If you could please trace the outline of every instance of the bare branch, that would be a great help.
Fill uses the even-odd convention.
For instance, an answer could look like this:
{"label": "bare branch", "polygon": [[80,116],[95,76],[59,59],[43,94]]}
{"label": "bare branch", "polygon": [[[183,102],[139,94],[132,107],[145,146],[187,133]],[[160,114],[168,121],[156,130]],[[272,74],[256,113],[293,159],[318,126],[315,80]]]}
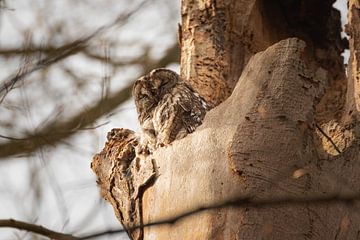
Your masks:
{"label": "bare branch", "polygon": [[80,239],[71,235],[53,231],[46,228],[42,226],[28,223],[12,219],[5,219],[1,220],[0,218],[0,228],[3,227],[7,227],[14,228],[31,232],[36,233],[49,238],[59,240],[78,240]]}
{"label": "bare branch", "polygon": [[318,124],[315,124],[316,127],[324,136],[332,145],[336,151],[340,154],[341,152],[337,146],[331,138],[322,130]]}
{"label": "bare branch", "polygon": [[8,92],[13,89],[13,88],[17,82],[32,73],[38,70],[48,66],[65,58],[72,55],[77,53],[82,50],[86,48],[89,41],[96,36],[102,33],[106,30],[116,25],[119,26],[123,26],[131,16],[142,8],[148,1],[143,1],[132,10],[122,14],[112,22],[101,27],[96,30],[92,33],[85,37],[77,40],[69,44],[53,49],[54,53],[47,57],[39,60],[35,63],[30,66],[26,66],[26,70],[19,73],[13,74],[3,81],[2,85],[0,87],[0,103],[2,102]]}
{"label": "bare branch", "polygon": [[213,204],[214,205],[204,206],[200,207],[169,218],[164,219],[148,223],[128,229],[110,230],[92,234],[86,236],[80,237],[81,240],[92,239],[102,236],[107,235],[125,233],[123,232],[134,230],[138,228],[143,228],[153,226],[173,224],[182,219],[190,216],[198,214],[202,212],[210,210],[214,210],[223,208],[240,207],[274,207],[291,205],[300,204],[326,204],[342,202],[350,202],[360,199],[360,193],[355,192],[346,196],[340,196],[336,194],[332,194],[326,195],[321,194],[312,196],[293,198],[295,197],[290,197],[263,199],[258,199],[250,197],[242,197],[234,199]]}
{"label": "bare branch", "polygon": [[258,199],[254,197],[241,197],[221,202],[206,206],[202,206],[197,208],[172,217],[136,226],[128,229],[109,230],[91,234],[80,237],[75,237],[71,235],[59,233],[46,229],[40,226],[18,221],[12,219],[8,220],[0,220],[0,227],[10,227],[37,233],[52,238],[62,240],[62,239],[79,240],[93,239],[101,236],[108,235],[125,233],[127,231],[139,228],[169,224],[173,224],[182,219],[205,211],[234,207],[270,207],[285,206],[299,204],[328,204],[342,202],[348,203],[360,199],[360,193],[356,192],[347,195],[331,194],[326,195],[321,193],[317,195],[302,197],[286,197],[278,198],[274,197],[270,198]]}
{"label": "bare branch", "polygon": [[[204,211],[230,207],[270,207],[293,204],[324,203],[351,202],[351,201],[360,199],[360,193],[355,193],[347,196],[329,195],[323,195],[301,198],[283,198],[261,199],[260,200],[249,198],[238,198],[231,200],[208,206],[199,207],[194,210],[185,212],[176,216],[134,227],[127,230],[167,224],[173,224],[179,220],[192,215],[200,213]],[[114,234],[125,233],[125,229],[103,231],[103,232],[96,233],[81,237],[75,237],[71,235],[59,233],[46,229],[41,226],[31,224],[10,219],[11,220],[0,220],[0,227],[10,227],[37,233],[48,237],[61,240],[63,239],[78,240],[93,239],[101,236]]]}
{"label": "bare branch", "polygon": [[112,96],[98,102],[89,109],[83,111],[66,121],[51,123],[44,127],[38,132],[23,138],[24,140],[12,140],[6,143],[0,144],[0,158],[7,157],[13,155],[30,153],[38,149],[43,146],[49,145],[53,145],[61,140],[73,135],[77,130],[85,128],[102,116],[110,112],[125,101],[130,98],[132,85],[129,85]]}
{"label": "bare branch", "polygon": [[146,47],[143,55],[142,53],[142,56],[138,58],[129,60],[117,60],[111,59],[109,62],[107,58],[102,55],[97,54],[92,52],[89,48],[86,48],[82,53],[86,56],[90,58],[101,62],[105,62],[115,67],[119,67],[133,64],[149,65],[147,64],[151,61],[148,56],[148,50]]}
{"label": "bare branch", "polygon": [[61,47],[56,50],[53,54],[49,56],[44,59],[38,60],[35,64],[31,64],[31,66],[27,65],[24,70],[12,75],[6,79],[0,87],[0,94],[1,98],[0,103],[2,102],[8,92],[13,89],[13,88],[17,82],[32,73],[38,70],[48,66],[63,59],[76,53],[85,48],[86,40],[79,40]]}

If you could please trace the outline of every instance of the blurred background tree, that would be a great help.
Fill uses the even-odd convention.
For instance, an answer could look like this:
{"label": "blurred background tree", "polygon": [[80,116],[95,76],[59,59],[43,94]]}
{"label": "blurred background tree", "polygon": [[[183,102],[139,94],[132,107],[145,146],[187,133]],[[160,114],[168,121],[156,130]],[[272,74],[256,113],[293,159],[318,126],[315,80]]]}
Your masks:
{"label": "blurred background tree", "polygon": [[[92,155],[100,149],[105,141],[106,132],[115,127],[138,128],[135,108],[130,93],[132,83],[138,76],[156,67],[167,67],[178,71],[179,53],[176,32],[179,19],[179,1],[157,0],[146,1],[116,0],[49,1],[39,0],[32,1],[18,0],[11,1],[1,0],[0,5],[0,180],[0,218],[13,218],[36,224],[40,224],[53,230],[81,235],[104,230],[120,228],[110,205],[100,198],[94,175],[89,167]],[[0,239],[43,239],[39,235],[2,228],[0,232]],[[109,235],[102,239],[112,239]],[[123,239],[129,239],[123,234]]]}

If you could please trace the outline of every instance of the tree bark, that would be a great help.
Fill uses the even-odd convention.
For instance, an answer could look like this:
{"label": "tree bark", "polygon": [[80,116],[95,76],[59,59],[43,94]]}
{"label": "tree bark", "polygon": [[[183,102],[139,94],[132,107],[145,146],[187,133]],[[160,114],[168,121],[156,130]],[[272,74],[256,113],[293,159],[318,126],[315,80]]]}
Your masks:
{"label": "tree bark", "polygon": [[[176,142],[170,147],[160,150],[153,156],[156,161],[159,176],[154,185],[145,192],[143,209],[145,222],[152,222],[170,218],[199,208],[215,206],[219,204],[239,200],[239,206],[219,208],[188,217],[171,226],[156,226],[145,229],[145,235],[152,239],[302,239],[306,236],[318,239],[331,239],[345,231],[352,236],[356,235],[359,228],[357,224],[349,225],[349,222],[358,222],[359,214],[343,202],[332,202],[334,197],[346,197],[357,187],[350,182],[360,180],[356,173],[359,169],[357,152],[358,143],[354,143],[345,155],[338,156],[330,162],[324,161],[319,156],[314,123],[315,119],[315,105],[324,93],[328,73],[314,62],[308,62],[304,41],[293,38],[281,41],[251,58],[231,96],[224,102],[207,114],[204,124],[193,134],[182,140]],[[340,170],[338,164],[343,165],[346,161],[350,161],[347,166]],[[326,197],[330,203],[315,201]],[[346,221],[346,230],[342,229],[341,221]],[[351,180],[344,178],[345,171]]]}
{"label": "tree bark", "polygon": [[[168,223],[144,227],[141,236],[148,239],[357,239],[360,231],[359,187],[360,182],[359,125],[360,95],[360,5],[358,1],[350,0],[347,30],[349,36],[350,58],[346,77],[341,54],[348,42],[340,37],[340,16],[338,11],[332,8],[333,1],[308,0],[304,1],[206,0],[182,0],[181,55],[181,76],[215,107],[208,112],[203,123],[195,132],[165,148],[161,148],[143,161],[149,161],[147,175],[156,175],[149,185],[142,188],[141,223],[146,224],[157,222]],[[140,184],[149,180],[138,177]],[[107,160],[96,158],[97,163]]]}
{"label": "tree bark", "polygon": [[349,43],[350,51],[350,57],[348,67],[348,81],[347,104],[346,109],[348,114],[358,121],[359,120],[360,100],[360,50],[359,52],[360,46],[360,5],[359,1],[353,0],[349,0],[349,6],[348,23],[346,27],[346,32],[350,37]]}
{"label": "tree bark", "polygon": [[[350,112],[345,110],[351,102],[358,102],[356,92],[356,79],[350,75],[347,82],[341,55],[347,41],[340,38],[340,14],[332,7],[333,1],[286,1],[189,1],[184,0],[182,6],[182,53],[181,58],[182,76],[215,105],[227,98],[232,91],[231,97],[207,114],[204,124],[195,133],[165,149],[158,151],[155,156],[160,176],[152,188],[145,192],[144,223],[172,217],[203,207],[217,206],[225,202],[225,207],[202,212],[194,216],[188,217],[171,226],[151,227],[145,230],[145,236],[161,239],[256,239],[262,238],[283,239],[301,239],[305,237],[317,239],[354,239],[360,228],[355,224],[359,219],[359,213],[343,202],[334,199],[356,195],[356,190],[359,154],[356,130],[358,107]],[[351,62],[349,71],[354,75],[359,72],[359,67],[354,67],[355,45],[359,36],[350,38]],[[349,26],[359,26],[353,18],[359,10],[354,1],[350,5]],[[233,208],[226,207],[228,201],[240,199],[240,206]],[[294,35],[303,41],[295,39],[280,40]],[[341,155],[335,150],[334,144],[341,150]],[[280,205],[270,206],[274,201]],[[352,28],[348,27],[352,33],[356,34]],[[328,199],[319,203],[319,199]]]}
{"label": "tree bark", "polygon": [[181,40],[181,76],[188,81],[204,96],[207,101],[217,105],[230,95],[244,68],[252,55],[263,50],[282,39],[296,36],[306,41],[319,64],[330,72],[332,80],[344,79],[343,62],[340,54],[344,48],[340,33],[341,29],[339,12],[331,7],[335,0],[280,1],[232,0],[182,0],[181,13],[182,17]]}

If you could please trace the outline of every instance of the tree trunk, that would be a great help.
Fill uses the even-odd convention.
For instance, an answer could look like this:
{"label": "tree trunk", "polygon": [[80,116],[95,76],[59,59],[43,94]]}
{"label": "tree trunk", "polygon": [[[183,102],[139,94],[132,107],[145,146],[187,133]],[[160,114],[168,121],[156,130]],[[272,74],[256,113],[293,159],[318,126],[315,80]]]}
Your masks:
{"label": "tree trunk", "polygon": [[[287,1],[223,0],[182,0],[181,57],[181,75],[208,101],[215,107],[207,113],[203,124],[193,133],[167,147],[158,149],[148,160],[152,160],[151,171],[147,171],[147,176],[157,175],[146,188],[142,188],[141,203],[141,224],[158,222],[169,223],[144,227],[141,236],[145,239],[356,239],[359,235],[360,210],[358,206],[360,177],[359,131],[360,90],[360,3],[355,0],[350,0],[347,30],[351,55],[346,78],[341,53],[348,42],[340,38],[340,13],[331,7],[334,1],[326,0]],[[149,182],[149,177],[140,181]]]}
{"label": "tree trunk", "polygon": [[[359,43],[359,11],[354,1],[350,3],[349,26],[351,57],[349,65],[349,77],[346,81],[341,54],[347,41],[340,39],[340,14],[332,8],[333,1],[240,1],[182,1],[182,41],[181,73],[199,92],[215,105],[221,102],[233,93],[227,100],[208,113],[204,123],[195,133],[173,144],[170,148],[162,149],[155,154],[159,177],[154,185],[145,192],[144,223],[179,215],[203,207],[224,206],[189,216],[170,226],[157,226],[146,229],[144,234],[151,239],[273,239],[302,239],[306,238],[325,239],[354,239],[359,230],[357,223],[360,215],[355,206],[333,199],[355,195],[360,180],[357,176],[358,166],[357,116],[359,108],[359,78],[359,67],[354,50]],[[346,97],[346,83],[348,88]]]}

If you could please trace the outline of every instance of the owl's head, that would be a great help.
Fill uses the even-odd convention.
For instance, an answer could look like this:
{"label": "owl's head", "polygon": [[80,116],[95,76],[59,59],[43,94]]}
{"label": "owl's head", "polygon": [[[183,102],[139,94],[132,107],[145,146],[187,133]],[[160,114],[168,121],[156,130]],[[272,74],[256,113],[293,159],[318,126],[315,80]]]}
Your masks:
{"label": "owl's head", "polygon": [[176,72],[162,68],[152,70],[148,75],[143,76],[136,81],[133,87],[133,95],[138,114],[139,121],[142,123],[147,119],[151,117],[154,109],[165,94],[175,87],[175,85],[180,81],[180,76]]}
{"label": "owl's head", "polygon": [[161,97],[165,94],[171,89],[179,82],[180,78],[180,76],[175,72],[171,70],[163,68],[159,68],[151,71],[149,75],[150,81],[151,81],[152,89],[157,92],[157,94]]}
{"label": "owl's head", "polygon": [[137,108],[138,116],[140,123],[143,123],[147,118],[151,117],[153,110],[156,106],[158,102],[158,98],[156,92],[153,91],[149,80],[149,76],[145,75],[135,81],[133,88],[132,94],[134,98],[136,107]]}

